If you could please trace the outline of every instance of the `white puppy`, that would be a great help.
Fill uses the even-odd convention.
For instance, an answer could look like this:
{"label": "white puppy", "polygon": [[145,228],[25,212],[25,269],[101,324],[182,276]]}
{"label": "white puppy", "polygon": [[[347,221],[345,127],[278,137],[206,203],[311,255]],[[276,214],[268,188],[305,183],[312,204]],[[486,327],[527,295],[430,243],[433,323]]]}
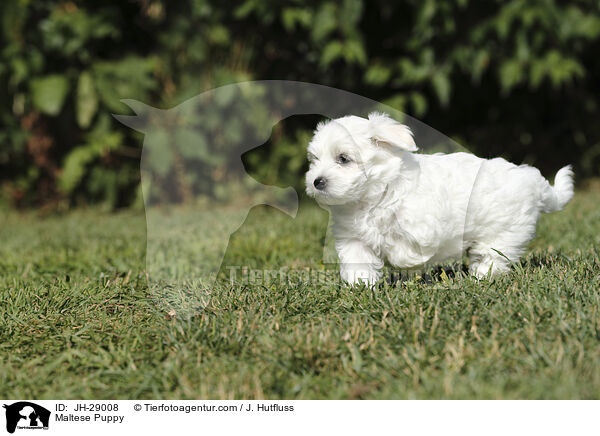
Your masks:
{"label": "white puppy", "polygon": [[467,153],[439,154],[412,154],[418,149],[409,128],[384,114],[372,113],[367,119],[355,116],[348,116],[318,125],[308,148],[310,168],[306,175],[306,192],[331,212],[333,220],[333,234],[341,266],[341,276],[347,282],[356,283],[362,280],[372,284],[379,280],[385,259],[395,267],[411,269],[461,256],[466,250],[470,260],[470,272],[479,277],[505,272],[518,260],[535,234],[536,223],[541,213],[561,210],[573,195],[573,173],[569,165],[560,169],[555,177],[555,183],[552,187],[536,168],[525,165],[518,166],[500,158],[486,160]]}

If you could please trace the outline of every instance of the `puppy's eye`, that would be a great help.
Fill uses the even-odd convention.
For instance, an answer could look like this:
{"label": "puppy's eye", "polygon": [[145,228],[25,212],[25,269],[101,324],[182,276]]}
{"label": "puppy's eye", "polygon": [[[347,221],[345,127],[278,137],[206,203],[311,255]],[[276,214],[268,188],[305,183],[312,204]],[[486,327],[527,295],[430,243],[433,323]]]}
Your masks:
{"label": "puppy's eye", "polygon": [[316,162],[314,161],[318,160],[316,156],[313,154],[309,152],[308,153],[308,161],[311,163]]}
{"label": "puppy's eye", "polygon": [[349,156],[343,153],[341,154],[339,154],[336,159],[337,163],[344,165],[350,163],[351,161],[351,160]]}

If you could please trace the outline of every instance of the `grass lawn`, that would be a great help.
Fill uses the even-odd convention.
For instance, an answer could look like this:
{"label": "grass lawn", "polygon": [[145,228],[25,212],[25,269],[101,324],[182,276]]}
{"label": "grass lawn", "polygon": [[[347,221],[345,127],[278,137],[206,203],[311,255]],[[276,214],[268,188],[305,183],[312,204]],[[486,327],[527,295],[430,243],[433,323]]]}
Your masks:
{"label": "grass lawn", "polygon": [[[444,398],[542,398],[547,399],[600,398],[600,191],[579,192],[564,211],[543,217],[529,252],[512,273],[490,283],[462,276],[425,281],[414,279],[372,290],[343,288],[334,283],[272,282],[265,286],[233,285],[222,279],[211,289],[206,307],[189,318],[168,316],[168,308],[150,291],[145,270],[145,219],[142,213],[124,212],[111,215],[82,210],[61,216],[7,213],[0,217],[0,397],[38,399],[232,398],[333,399]],[[327,216],[319,208],[305,204],[296,220],[260,209],[252,211],[244,227],[233,237],[224,263],[266,268],[276,266],[320,268],[320,251]]]}

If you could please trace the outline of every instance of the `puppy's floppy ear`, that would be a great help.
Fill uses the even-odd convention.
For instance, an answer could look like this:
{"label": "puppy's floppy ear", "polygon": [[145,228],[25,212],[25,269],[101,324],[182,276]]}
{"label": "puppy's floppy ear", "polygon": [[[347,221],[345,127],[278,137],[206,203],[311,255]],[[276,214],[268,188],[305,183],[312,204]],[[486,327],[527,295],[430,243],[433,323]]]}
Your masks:
{"label": "puppy's floppy ear", "polygon": [[374,112],[368,115],[369,124],[372,140],[377,144],[383,144],[401,149],[405,151],[415,151],[418,149],[413,138],[410,128],[389,117],[388,114]]}

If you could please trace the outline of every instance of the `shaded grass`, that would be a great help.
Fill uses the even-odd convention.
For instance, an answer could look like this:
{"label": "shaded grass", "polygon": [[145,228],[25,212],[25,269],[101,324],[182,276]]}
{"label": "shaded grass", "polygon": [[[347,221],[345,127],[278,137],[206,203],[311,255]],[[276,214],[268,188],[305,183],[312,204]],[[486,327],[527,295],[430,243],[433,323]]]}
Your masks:
{"label": "shaded grass", "polygon": [[[453,278],[439,277],[429,283],[414,279],[373,289],[349,289],[336,283],[309,283],[300,279],[284,283],[274,280],[261,285],[233,284],[221,279],[211,291],[207,306],[189,319],[172,318],[149,290],[145,270],[145,221],[143,215],[132,213],[104,215],[89,211],[54,217],[8,214],[0,220],[0,397],[17,398],[463,398],[600,398],[600,263],[597,250],[600,243],[600,192],[580,192],[565,211],[543,217],[538,228],[539,235],[521,264],[510,274],[492,282],[480,282],[460,274]],[[304,205],[296,221],[267,209],[256,209],[232,239],[224,264],[268,268],[280,266],[322,268],[321,257],[327,214],[311,205]]]}

